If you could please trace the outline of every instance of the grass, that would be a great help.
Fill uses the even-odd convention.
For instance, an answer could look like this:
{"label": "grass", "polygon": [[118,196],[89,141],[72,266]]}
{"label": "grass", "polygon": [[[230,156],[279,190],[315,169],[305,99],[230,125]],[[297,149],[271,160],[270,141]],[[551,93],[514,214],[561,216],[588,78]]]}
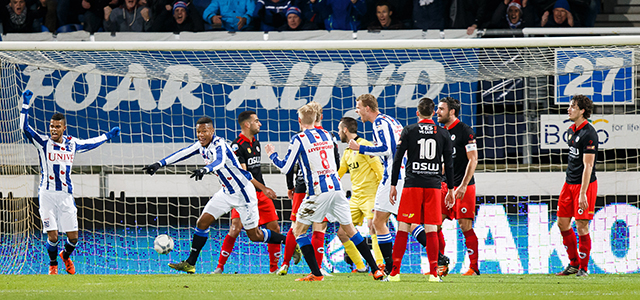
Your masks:
{"label": "grass", "polygon": [[295,282],[294,279],[301,276],[292,274],[281,277],[273,275],[194,275],[179,274],[175,275],[62,275],[55,276],[41,275],[0,275],[0,299],[81,299],[85,300],[112,299],[124,300],[129,299],[265,299],[394,299],[398,300],[411,299],[476,298],[481,299],[488,298],[508,300],[512,299],[576,297],[572,298],[640,299],[640,274],[593,274],[586,278],[568,277],[558,277],[551,275],[483,275],[475,277],[463,277],[459,275],[450,275],[444,278],[444,283],[429,283],[426,276],[415,274],[401,274],[402,282],[376,282],[369,276],[362,274],[337,274],[332,277],[325,277],[325,282]]}

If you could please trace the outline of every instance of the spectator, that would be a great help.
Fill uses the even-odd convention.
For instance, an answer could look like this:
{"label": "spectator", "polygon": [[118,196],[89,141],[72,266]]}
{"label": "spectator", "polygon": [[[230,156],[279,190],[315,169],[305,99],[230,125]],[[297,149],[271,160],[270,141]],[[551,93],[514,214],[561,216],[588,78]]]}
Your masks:
{"label": "spectator", "polygon": [[10,0],[8,4],[4,8],[0,8],[0,15],[3,27],[3,34],[12,33],[24,33],[41,32],[40,28],[34,28],[34,19],[45,16],[40,12],[32,11],[28,10],[25,0]]}
{"label": "spectator", "polygon": [[302,20],[305,24],[314,23],[317,29],[324,29],[324,21],[318,12],[313,10],[311,5],[312,5],[310,0],[294,0],[292,6],[298,7],[302,12],[301,16]]}
{"label": "spectator", "polygon": [[287,31],[310,30],[314,30],[318,29],[317,25],[312,22],[306,22],[302,17],[302,11],[297,7],[291,6],[286,12],[287,23],[279,28],[278,27],[278,31]]}
{"label": "spectator", "polygon": [[312,10],[318,13],[324,21],[325,29],[330,30],[348,30],[357,31],[360,27],[361,20],[364,16],[366,12],[366,5],[364,0],[310,0]]}
{"label": "spectator", "polygon": [[[173,22],[173,0],[148,0],[145,6],[149,8],[149,19],[148,32],[157,32],[169,30],[168,27],[170,27],[169,23]],[[175,0],[178,1],[184,1],[182,0]],[[197,17],[200,19],[202,17]]]}
{"label": "spectator", "polygon": [[392,17],[394,11],[392,10],[389,2],[385,0],[380,0],[377,4],[375,8],[377,19],[368,25],[368,30],[373,31],[392,29],[402,29],[403,25],[400,21]]}
{"label": "spectator", "polygon": [[413,27],[424,30],[435,29],[443,30],[445,27],[445,0],[413,0]]}
{"label": "spectator", "polygon": [[534,26],[534,13],[529,4],[528,6],[528,0],[510,0],[505,0],[501,2],[492,17],[491,28],[503,29],[504,28],[519,29]]}
{"label": "spectator", "polygon": [[285,14],[287,10],[291,5],[291,1],[287,0],[258,0],[253,15],[254,21],[257,26],[259,22],[261,31],[271,31],[282,26],[287,22]]}
{"label": "spectator", "polygon": [[543,15],[541,21],[541,27],[574,27],[574,19],[570,9],[569,4],[567,0],[557,0],[552,11],[553,15],[552,18],[549,18],[550,12],[546,10]]}
{"label": "spectator", "polygon": [[115,32],[143,32],[148,29],[149,13],[149,8],[142,6],[135,0],[125,0],[123,5],[112,10],[110,6],[106,6],[104,9],[104,27],[106,31]]}
{"label": "spectator", "polygon": [[100,30],[100,28],[103,28],[103,22],[104,18],[105,8],[110,5],[117,5],[118,0],[82,0],[82,7],[86,10],[84,14],[84,24],[83,29],[88,32],[92,34]]}
{"label": "spectator", "polygon": [[[450,18],[449,27],[453,29],[467,29],[467,35],[473,34],[476,29],[483,28],[487,25],[492,15],[487,11],[486,0],[452,0],[451,5],[444,11]],[[422,1],[430,1],[428,0],[419,0]]]}
{"label": "spectator", "polygon": [[85,13],[83,6],[83,0],[57,0],[57,10],[58,26],[61,26],[71,24],[80,24],[79,16]]}
{"label": "spectator", "polygon": [[253,29],[251,22],[252,20],[252,15],[255,10],[255,4],[254,0],[212,0],[210,4],[204,11],[204,21],[211,24],[215,27],[219,27],[220,26],[226,30],[233,32],[242,30],[244,31]]}
{"label": "spectator", "polygon": [[199,14],[191,4],[183,1],[176,1],[172,7],[172,17],[163,24],[164,26],[159,27],[157,31],[166,32],[172,32],[177,33],[185,31],[196,32],[204,31],[204,22]]}

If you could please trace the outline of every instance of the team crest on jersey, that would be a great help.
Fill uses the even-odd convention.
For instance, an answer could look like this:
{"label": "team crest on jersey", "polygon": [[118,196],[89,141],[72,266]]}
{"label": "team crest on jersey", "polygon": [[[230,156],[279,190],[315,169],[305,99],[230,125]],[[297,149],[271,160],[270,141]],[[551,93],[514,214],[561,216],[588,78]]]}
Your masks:
{"label": "team crest on jersey", "polygon": [[575,142],[577,143],[579,140],[580,139],[579,136],[576,136]]}
{"label": "team crest on jersey", "polygon": [[454,134],[451,135],[451,139],[453,142],[456,138],[456,135]]}
{"label": "team crest on jersey", "polygon": [[568,138],[570,141],[573,135],[571,134],[570,135],[569,133]]}
{"label": "team crest on jersey", "polygon": [[238,150],[239,148],[240,147],[236,144],[233,144],[232,147],[232,149],[234,152]]}
{"label": "team crest on jersey", "polygon": [[260,150],[259,146],[255,146],[257,147],[255,148],[256,152],[260,152]]}
{"label": "team crest on jersey", "polygon": [[45,229],[46,227],[47,229],[50,225],[50,221],[49,220],[44,220],[46,221],[43,221]]}
{"label": "team crest on jersey", "polygon": [[247,148],[247,152],[249,153],[253,152],[251,150],[251,148]]}

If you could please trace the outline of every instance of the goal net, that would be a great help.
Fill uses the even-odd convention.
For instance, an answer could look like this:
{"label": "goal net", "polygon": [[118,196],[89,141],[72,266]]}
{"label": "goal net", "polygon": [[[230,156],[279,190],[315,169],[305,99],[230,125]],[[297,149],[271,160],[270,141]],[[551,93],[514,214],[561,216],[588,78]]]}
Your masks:
{"label": "goal net", "polygon": [[[47,134],[52,113],[64,112],[68,125],[66,134],[83,139],[94,137],[118,125],[123,134],[98,148],[76,156],[73,168],[74,193],[78,210],[80,242],[73,259],[79,273],[98,274],[170,273],[166,263],[187,258],[195,222],[208,198],[221,188],[212,175],[197,183],[190,180],[187,172],[203,164],[197,157],[163,169],[154,176],[145,175],[140,169],[195,141],[195,121],[202,116],[213,117],[216,135],[232,140],[240,133],[236,115],[245,110],[255,110],[263,125],[257,137],[263,145],[274,142],[278,151],[285,151],[291,135],[298,130],[296,109],[313,100],[323,105],[323,127],[337,135],[337,126],[342,116],[355,116],[355,97],[368,92],[377,97],[381,112],[395,117],[404,125],[416,123],[416,102],[424,96],[437,100],[450,96],[462,101],[461,120],[473,127],[477,135],[479,162],[476,172],[477,200],[474,228],[479,238],[480,273],[529,274],[559,272],[568,261],[556,223],[555,210],[567,163],[566,136],[568,103],[573,94],[586,94],[596,102],[591,121],[600,136],[597,166],[599,186],[595,217],[590,226],[593,243],[590,270],[597,273],[636,272],[640,269],[639,215],[640,176],[638,162],[640,119],[636,94],[637,37],[596,37],[592,38],[535,38],[528,39],[244,42],[3,42],[0,46],[2,69],[0,92],[0,273],[46,273],[46,239],[38,214],[39,164],[35,150],[23,137],[18,124],[22,90],[29,89],[34,93],[30,111],[30,124],[38,133]],[[251,243],[242,232],[224,270],[228,273],[267,273],[269,268],[266,245]],[[200,274],[215,270],[220,247],[229,227],[228,214],[215,223],[196,267]],[[464,240],[456,222],[445,221],[446,255],[450,257],[452,272],[464,272],[469,267]],[[284,177],[263,158],[266,185],[275,189],[279,197],[275,202],[283,233],[289,229],[291,204],[287,198]],[[351,271],[335,233],[336,226],[329,226],[323,267],[334,272]],[[427,272],[428,266],[425,250],[411,239],[403,264],[403,272]],[[166,256],[153,252],[154,237],[165,232],[176,240],[175,250]],[[372,141],[371,123],[359,124],[359,134]],[[297,274],[308,271],[300,264],[289,270]],[[366,225],[358,228],[367,237]],[[342,181],[349,188],[348,176]]]}

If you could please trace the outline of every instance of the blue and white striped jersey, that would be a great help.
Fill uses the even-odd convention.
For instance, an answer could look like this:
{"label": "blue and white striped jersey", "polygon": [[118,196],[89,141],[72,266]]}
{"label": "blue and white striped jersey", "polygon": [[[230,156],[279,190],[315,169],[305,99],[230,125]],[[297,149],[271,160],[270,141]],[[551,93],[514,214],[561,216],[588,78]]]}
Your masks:
{"label": "blue and white striped jersey", "polygon": [[324,129],[315,128],[313,129],[307,129],[293,136],[290,142],[287,154],[283,160],[279,159],[277,153],[273,153],[270,158],[275,165],[285,174],[291,171],[296,162],[300,161],[303,177],[307,186],[307,193],[310,195],[317,195],[332,190],[341,191],[341,185],[337,171],[336,155],[334,150],[335,146],[332,135]]}
{"label": "blue and white striped jersey", "polygon": [[[374,146],[367,146],[361,145],[358,153],[373,156],[380,156],[383,164],[384,169],[382,181],[383,184],[387,184],[392,172],[393,162],[398,142],[403,129],[403,126],[395,119],[387,115],[380,113],[373,122],[374,138]],[[404,179],[404,169],[406,158],[403,162],[399,178],[400,179]]]}
{"label": "blue and white striped jersey", "polygon": [[[249,182],[253,179],[251,173],[243,169],[231,148],[222,137],[214,136],[212,140],[207,147],[202,147],[199,141],[187,147],[183,148],[172,154],[162,159],[158,163],[162,166],[167,166],[183,160],[197,154],[201,155],[206,165],[205,167],[209,173],[214,173],[217,177],[225,193],[232,195],[239,191],[243,193],[245,186],[253,183]],[[248,202],[249,197],[245,197]]]}
{"label": "blue and white striped jersey", "polygon": [[38,152],[41,176],[39,190],[61,191],[73,194],[73,185],[70,177],[73,161],[76,153],[83,153],[99,146],[108,140],[106,133],[94,138],[83,140],[70,136],[63,136],[63,143],[56,143],[47,136],[36,133],[28,124],[28,105],[23,105],[20,116],[20,125],[23,130],[26,137],[36,148]]}

